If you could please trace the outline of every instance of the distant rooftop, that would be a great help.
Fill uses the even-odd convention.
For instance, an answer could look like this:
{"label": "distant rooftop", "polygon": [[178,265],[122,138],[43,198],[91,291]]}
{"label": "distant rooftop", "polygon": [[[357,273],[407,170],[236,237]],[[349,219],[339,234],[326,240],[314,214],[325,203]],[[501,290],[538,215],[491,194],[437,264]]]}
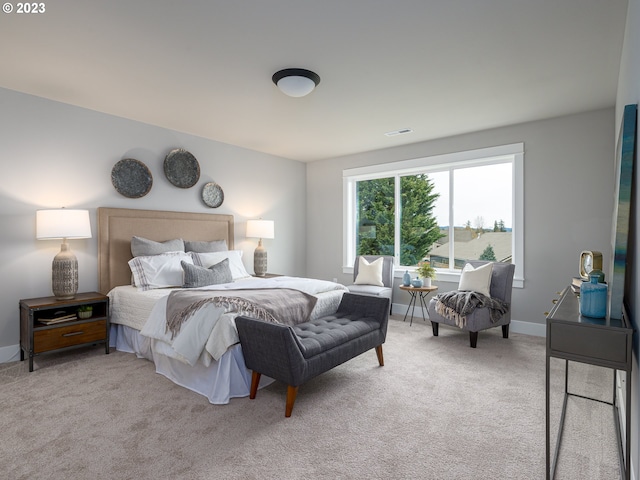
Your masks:
{"label": "distant rooftop", "polygon": [[[488,246],[492,247],[497,261],[511,262],[512,258],[512,232],[487,232],[479,234],[472,230],[468,229],[455,229],[454,248],[455,260],[457,265],[463,264],[467,259],[478,259]],[[429,254],[432,260],[432,264],[439,263],[436,257],[445,258],[449,257],[448,245],[449,238],[447,234],[430,250]]]}

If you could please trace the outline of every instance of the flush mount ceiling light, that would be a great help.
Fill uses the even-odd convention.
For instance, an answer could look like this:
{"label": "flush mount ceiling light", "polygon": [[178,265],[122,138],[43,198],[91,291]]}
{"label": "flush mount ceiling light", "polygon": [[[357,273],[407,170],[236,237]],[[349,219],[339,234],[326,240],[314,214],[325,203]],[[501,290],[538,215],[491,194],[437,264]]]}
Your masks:
{"label": "flush mount ceiling light", "polygon": [[291,97],[301,97],[307,95],[312,92],[315,87],[320,83],[320,77],[315,73],[309,70],[296,68],[289,68],[278,71],[272,76],[272,80],[282,92]]}

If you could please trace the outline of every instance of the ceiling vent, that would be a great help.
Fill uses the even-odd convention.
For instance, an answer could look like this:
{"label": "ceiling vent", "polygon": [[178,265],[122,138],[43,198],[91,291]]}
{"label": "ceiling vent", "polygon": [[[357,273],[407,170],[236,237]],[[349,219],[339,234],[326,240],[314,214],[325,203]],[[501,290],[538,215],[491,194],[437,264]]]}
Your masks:
{"label": "ceiling vent", "polygon": [[413,132],[413,130],[409,128],[404,128],[395,131],[387,132],[383,135],[385,135],[389,137],[407,134]]}

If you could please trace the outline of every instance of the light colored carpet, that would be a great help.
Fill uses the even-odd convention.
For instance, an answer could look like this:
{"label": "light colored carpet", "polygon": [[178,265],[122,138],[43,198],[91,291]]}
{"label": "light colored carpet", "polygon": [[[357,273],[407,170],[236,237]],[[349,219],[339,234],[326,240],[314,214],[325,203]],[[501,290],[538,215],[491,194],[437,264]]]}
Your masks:
{"label": "light colored carpet", "polygon": [[[114,350],[109,356],[98,348],[37,357],[35,372],[28,373],[27,362],[0,365],[0,471],[5,479],[361,479],[543,479],[545,466],[545,339],[515,334],[505,341],[499,328],[480,333],[477,350],[468,347],[468,334],[443,326],[439,337],[432,337],[429,322],[415,321],[411,327],[394,316],[384,345],[385,367],[379,367],[373,350],[301,386],[291,419],[284,417],[286,387],[277,382],[259,391],[256,399],[239,398],[224,406],[212,405],[203,397],[175,385],[155,372],[152,363]],[[566,432],[556,479],[616,479],[619,472],[611,407],[574,398],[569,406]],[[612,374],[610,370],[572,364],[571,379],[576,391],[607,398],[611,390]],[[561,403],[563,361],[553,360],[553,437]]]}

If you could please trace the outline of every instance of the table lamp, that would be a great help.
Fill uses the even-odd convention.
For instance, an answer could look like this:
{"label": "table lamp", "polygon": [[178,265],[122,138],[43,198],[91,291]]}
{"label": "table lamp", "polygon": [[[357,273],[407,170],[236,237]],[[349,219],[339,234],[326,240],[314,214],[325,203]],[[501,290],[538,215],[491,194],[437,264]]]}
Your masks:
{"label": "table lamp", "polygon": [[56,239],[62,239],[61,250],[54,258],[52,264],[52,290],[54,295],[58,300],[73,299],[78,289],[78,263],[67,242],[68,239],[74,239],[91,238],[91,228],[88,210],[77,210],[64,209],[38,210],[36,214],[36,236],[37,240]]}
{"label": "table lamp", "polygon": [[249,238],[259,238],[259,242],[257,247],[254,252],[254,272],[256,276],[265,276],[267,269],[267,253],[262,244],[262,239],[274,239],[274,222],[270,220],[248,220],[246,235]]}

